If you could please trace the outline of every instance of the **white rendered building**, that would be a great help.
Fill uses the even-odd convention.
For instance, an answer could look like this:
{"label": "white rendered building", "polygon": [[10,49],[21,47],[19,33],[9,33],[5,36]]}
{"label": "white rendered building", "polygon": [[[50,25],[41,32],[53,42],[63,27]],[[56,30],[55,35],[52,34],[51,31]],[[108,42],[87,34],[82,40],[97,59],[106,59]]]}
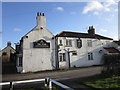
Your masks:
{"label": "white rendered building", "polygon": [[50,70],[54,69],[55,66],[53,65],[54,61],[53,62],[54,58],[54,49],[55,51],[54,47],[55,43],[54,45],[54,40],[51,38],[54,36],[46,27],[46,16],[45,18],[44,13],[37,13],[37,18],[36,16],[37,24],[30,32],[28,32],[25,36],[24,35],[20,41],[20,44],[16,45],[17,53],[18,51],[17,57],[18,55],[17,62],[17,68],[18,72],[32,72],[46,70]]}
{"label": "white rendered building", "polygon": [[113,39],[106,37],[96,34],[95,35],[95,30],[92,25],[91,27],[89,27],[88,33],[82,33],[72,32],[64,31],[57,35],[56,36],[58,40],[59,50],[58,48],[59,64],[59,68],[64,68],[77,67],[90,66],[95,65],[99,65],[103,64],[104,47],[112,47],[112,45]]}
{"label": "white rendered building", "polygon": [[33,72],[46,70],[50,70],[62,68],[79,67],[96,65],[100,65],[103,63],[104,47],[113,47],[113,39],[96,34],[95,33],[95,28],[94,30],[93,26],[90,26],[88,30],[88,33],[83,33],[75,32],[63,31],[60,33],[54,36],[46,27],[46,18],[44,15],[44,13],[38,13],[37,16],[37,25],[29,32],[24,36],[22,38],[20,41],[20,44],[16,45],[17,59],[17,68],[18,72]]}

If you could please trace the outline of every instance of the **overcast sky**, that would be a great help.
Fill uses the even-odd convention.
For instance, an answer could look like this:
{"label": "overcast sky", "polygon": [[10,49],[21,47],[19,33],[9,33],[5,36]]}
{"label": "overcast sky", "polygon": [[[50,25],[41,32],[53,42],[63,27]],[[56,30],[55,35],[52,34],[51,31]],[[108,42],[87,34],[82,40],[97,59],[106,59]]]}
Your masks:
{"label": "overcast sky", "polygon": [[118,39],[118,3],[113,0],[106,0],[111,2],[100,2],[96,1],[86,2],[44,2],[5,2],[2,3],[2,30],[3,40],[2,47],[0,48],[4,48],[6,46],[6,42],[9,41],[13,42],[12,43],[13,48],[14,47],[14,43],[18,43],[22,36],[23,36],[32,29],[33,29],[36,24],[36,18],[37,12],[44,12],[47,20],[47,27],[55,36],[58,32],[59,33],[64,30],[76,32],[81,32],[86,33],[88,29],[89,26],[92,25],[95,27],[96,31],[96,33],[105,36],[110,37],[116,39]]}

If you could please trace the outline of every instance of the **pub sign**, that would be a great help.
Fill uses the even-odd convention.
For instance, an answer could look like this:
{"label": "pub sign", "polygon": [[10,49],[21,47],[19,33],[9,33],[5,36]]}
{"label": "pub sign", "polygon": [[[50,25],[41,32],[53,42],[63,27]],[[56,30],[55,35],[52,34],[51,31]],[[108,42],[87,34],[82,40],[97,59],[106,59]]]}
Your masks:
{"label": "pub sign", "polygon": [[35,42],[33,42],[33,47],[36,48],[50,48],[50,43],[46,42],[46,41],[42,39],[40,40],[39,40]]}

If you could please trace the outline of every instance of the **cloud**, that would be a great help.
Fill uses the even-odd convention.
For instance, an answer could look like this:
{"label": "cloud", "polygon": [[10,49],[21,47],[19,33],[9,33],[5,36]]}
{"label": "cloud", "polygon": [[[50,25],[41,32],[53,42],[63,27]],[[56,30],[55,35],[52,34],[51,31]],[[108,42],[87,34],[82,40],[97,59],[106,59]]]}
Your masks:
{"label": "cloud", "polygon": [[103,3],[106,3],[104,5],[107,7],[109,7],[115,4],[116,4],[115,0],[105,0],[107,1]]}
{"label": "cloud", "polygon": [[117,35],[112,37],[114,40],[118,40],[118,36]]}
{"label": "cloud", "polygon": [[114,17],[116,15],[112,14],[111,16]]}
{"label": "cloud", "polygon": [[99,11],[110,12],[111,10],[110,6],[111,8],[111,6],[116,4],[117,3],[113,0],[106,0],[106,2],[102,2],[96,1],[88,2],[86,6],[84,8],[82,12],[84,14],[86,14],[91,11],[94,11],[94,14],[98,14],[99,13],[95,13]]}
{"label": "cloud", "polygon": [[118,9],[113,10],[116,12],[118,12]]}
{"label": "cloud", "polygon": [[23,30],[19,28],[14,28],[15,33],[16,32],[19,32]]}
{"label": "cloud", "polygon": [[106,21],[110,23],[111,21],[112,23],[112,19],[110,18],[105,18]]}
{"label": "cloud", "polygon": [[100,32],[108,32],[108,30],[104,29],[100,29]]}
{"label": "cloud", "polygon": [[95,11],[94,14],[95,15],[99,15],[99,12]]}
{"label": "cloud", "polygon": [[55,9],[59,11],[64,11],[64,8],[62,7],[56,7]]}
{"label": "cloud", "polygon": [[82,13],[85,14],[89,12],[89,11],[98,10],[102,8],[104,7],[100,4],[100,3],[96,1],[91,1],[93,2],[89,2],[88,1],[87,6],[85,6]]}

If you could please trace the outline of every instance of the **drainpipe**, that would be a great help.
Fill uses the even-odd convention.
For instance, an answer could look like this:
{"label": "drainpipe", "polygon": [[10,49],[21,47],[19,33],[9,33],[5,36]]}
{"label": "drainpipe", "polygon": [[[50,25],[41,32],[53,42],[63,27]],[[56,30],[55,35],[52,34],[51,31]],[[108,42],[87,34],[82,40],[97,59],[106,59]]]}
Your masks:
{"label": "drainpipe", "polygon": [[55,55],[56,59],[55,57],[56,61],[56,69],[59,69],[59,65],[58,54],[58,37],[55,37]]}
{"label": "drainpipe", "polygon": [[71,67],[70,62],[70,54],[69,47],[67,53],[68,51],[68,68],[70,68]]}

